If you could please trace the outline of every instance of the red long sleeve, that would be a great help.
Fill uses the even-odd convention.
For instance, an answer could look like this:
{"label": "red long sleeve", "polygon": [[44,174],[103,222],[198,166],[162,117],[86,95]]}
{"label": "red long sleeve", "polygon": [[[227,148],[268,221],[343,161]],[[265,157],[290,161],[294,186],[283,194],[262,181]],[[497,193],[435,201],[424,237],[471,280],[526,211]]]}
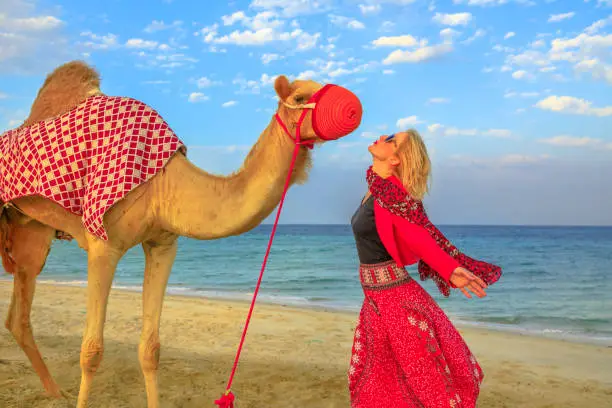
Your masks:
{"label": "red long sleeve", "polygon": [[395,231],[398,245],[406,246],[408,250],[412,252],[419,258],[429,265],[448,283],[451,275],[454,270],[461,265],[452,257],[440,248],[434,238],[423,228],[401,217],[393,215],[393,221],[396,225]]}

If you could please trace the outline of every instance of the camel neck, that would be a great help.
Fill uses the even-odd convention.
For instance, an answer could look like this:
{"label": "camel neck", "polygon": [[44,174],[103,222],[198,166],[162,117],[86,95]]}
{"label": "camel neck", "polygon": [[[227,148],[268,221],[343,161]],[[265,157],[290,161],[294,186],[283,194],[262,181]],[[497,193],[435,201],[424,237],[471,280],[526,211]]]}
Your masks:
{"label": "camel neck", "polygon": [[[214,239],[244,233],[259,225],[277,206],[281,198],[295,146],[273,117],[270,123],[261,135],[245,159],[242,168],[229,176],[218,176],[207,173],[199,169],[182,156],[177,156],[168,166],[164,177],[167,181],[160,184],[160,206],[160,222],[164,228],[180,235],[200,239]],[[309,155],[305,148],[300,148],[292,178],[291,183],[302,182],[309,159]]]}

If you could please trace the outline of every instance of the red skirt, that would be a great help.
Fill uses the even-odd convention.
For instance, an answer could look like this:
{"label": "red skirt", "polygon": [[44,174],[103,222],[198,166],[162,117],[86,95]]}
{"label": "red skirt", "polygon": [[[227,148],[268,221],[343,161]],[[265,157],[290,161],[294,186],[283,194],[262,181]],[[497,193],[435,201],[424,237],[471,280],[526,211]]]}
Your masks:
{"label": "red skirt", "polygon": [[365,298],[355,331],[350,368],[348,373],[351,408],[379,408],[383,407],[406,408],[475,408],[483,376],[482,370],[457,330],[432,297],[415,281],[410,277],[405,269],[397,266],[394,261],[373,265],[360,265],[360,276]]}

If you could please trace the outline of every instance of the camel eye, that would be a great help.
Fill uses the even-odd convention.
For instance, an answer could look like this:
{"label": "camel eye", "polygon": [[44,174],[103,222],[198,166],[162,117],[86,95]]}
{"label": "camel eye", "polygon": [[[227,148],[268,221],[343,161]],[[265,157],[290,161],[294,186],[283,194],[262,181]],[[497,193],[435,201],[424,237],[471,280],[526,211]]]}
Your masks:
{"label": "camel eye", "polygon": [[304,102],[305,101],[305,97],[303,96],[296,96],[295,95],[294,100],[297,104],[300,104]]}

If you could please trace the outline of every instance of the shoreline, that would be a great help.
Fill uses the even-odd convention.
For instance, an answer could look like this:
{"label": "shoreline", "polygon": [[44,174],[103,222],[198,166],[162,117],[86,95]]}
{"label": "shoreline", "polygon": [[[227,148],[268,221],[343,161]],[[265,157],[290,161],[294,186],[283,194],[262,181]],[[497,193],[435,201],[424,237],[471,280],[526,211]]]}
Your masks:
{"label": "shoreline", "polygon": [[[612,338],[599,335],[575,334],[566,334],[555,331],[547,333],[545,329],[529,329],[518,326],[492,322],[483,322],[458,318],[447,313],[456,327],[496,332],[519,336],[525,336],[566,342],[576,344],[581,344],[612,348]],[[263,297],[260,293],[255,304],[255,309],[260,305],[264,305],[284,307],[293,310],[308,310],[347,315],[357,318],[360,307],[354,307],[317,304],[305,302],[293,302],[289,300],[283,301],[279,299],[275,300]],[[169,287],[165,295],[166,299],[170,297],[181,297],[231,303],[242,305],[251,303],[253,293],[237,292],[233,296],[225,292],[218,292],[212,289],[204,290],[197,294],[198,289],[185,288],[185,293],[176,293],[176,288]],[[61,281],[42,278],[37,280],[37,285],[64,287],[85,288],[87,283],[83,281]],[[142,286],[118,284],[114,283],[111,291],[122,291],[130,293],[142,293]],[[0,276],[0,282],[12,282],[12,278],[5,278],[10,275]],[[215,292],[222,293],[214,296]]]}
{"label": "shoreline", "polygon": [[[354,313],[313,310],[305,308],[262,303],[256,305],[232,389],[241,407],[283,406],[301,408],[348,407],[347,373],[356,318]],[[566,408],[605,407],[612,397],[612,348],[460,326],[459,331],[483,368],[485,377],[479,401],[479,407],[514,408],[544,408],[562,406]],[[213,401],[224,391],[235,356],[250,302],[168,295],[165,300],[160,329],[161,357],[159,369],[161,407],[214,407]],[[26,357],[7,330],[0,328],[0,407],[74,407],[80,379],[79,355],[86,315],[86,290],[80,287],[40,284],[31,311],[35,339],[52,374],[69,398],[56,401],[43,396],[39,380]],[[91,403],[101,407],[127,407],[146,406],[144,387],[137,356],[142,324],[142,297],[137,292],[117,289],[111,292],[104,332],[105,351],[101,366],[94,379]],[[13,288],[9,282],[0,281],[0,314],[4,320]]]}

